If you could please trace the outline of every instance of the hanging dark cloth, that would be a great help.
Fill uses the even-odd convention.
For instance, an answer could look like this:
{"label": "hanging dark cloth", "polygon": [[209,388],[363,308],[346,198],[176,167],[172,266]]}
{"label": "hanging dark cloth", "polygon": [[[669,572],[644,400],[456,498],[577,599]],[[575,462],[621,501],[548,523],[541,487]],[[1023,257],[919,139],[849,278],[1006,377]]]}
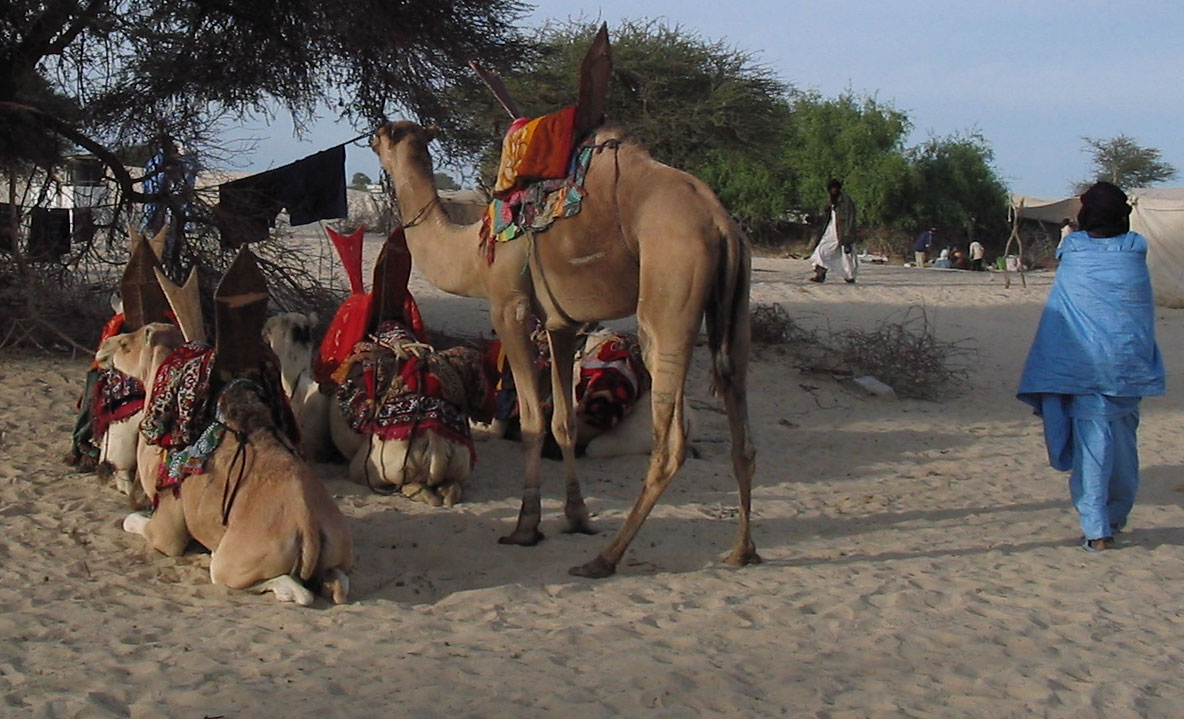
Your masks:
{"label": "hanging dark cloth", "polygon": [[14,207],[7,203],[0,203],[0,251],[8,252],[12,252],[13,248],[12,220]]}
{"label": "hanging dark cloth", "polygon": [[97,229],[94,217],[94,213],[92,209],[88,207],[76,208],[71,209],[73,230],[72,231],[72,242],[75,244],[90,244],[94,239]]}
{"label": "hanging dark cloth", "polygon": [[28,258],[36,260],[44,260],[55,259],[70,251],[70,213],[68,209],[50,208],[33,208],[30,213],[31,219],[27,250]]}
{"label": "hanging dark cloth", "polygon": [[279,210],[287,208],[291,225],[303,225],[317,220],[339,218],[348,216],[345,185],[345,147],[340,145],[284,166],[219,186],[219,204],[215,209],[215,219],[221,232],[223,247],[238,248],[244,243],[265,240]]}

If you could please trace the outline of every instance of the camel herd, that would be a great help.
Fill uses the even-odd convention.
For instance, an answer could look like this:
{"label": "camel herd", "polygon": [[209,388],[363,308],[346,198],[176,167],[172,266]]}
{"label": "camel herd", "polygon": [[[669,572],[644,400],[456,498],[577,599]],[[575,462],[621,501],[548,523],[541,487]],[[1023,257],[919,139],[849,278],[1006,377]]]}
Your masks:
{"label": "camel herd", "polygon": [[[267,290],[249,249],[242,249],[214,296],[216,339],[206,343],[196,281],[179,288],[154,269],[176,324],[155,321],[148,310],[159,297],[144,270],[159,239],[138,239],[129,270],[139,272],[137,289],[129,298],[125,276],[124,309],[140,317],[100,344],[97,365],[142,383],[142,408],[112,420],[100,445],[102,461],[120,489],[151,508],[130,513],[122,524],[163,554],[180,555],[192,538],[211,550],[211,581],[235,589],[273,592],[280,599],[309,605],[316,592],[337,603],[347,600],[354,553],[348,523],[308,464],[338,453],[348,462],[353,480],[439,506],[460,502],[474,462],[468,420],[490,420],[482,406],[497,373],[477,349],[436,350],[407,328],[371,311],[365,334],[334,367],[338,398],[314,377],[325,350],[312,339],[316,318],[293,312],[266,317]],[[640,496],[612,540],[595,558],[570,570],[576,576],[607,577],[686,457],[689,425],[683,388],[699,329],[705,319],[714,390],[724,401],[732,437],[732,464],[739,491],[739,533],[726,561],[737,566],[760,561],[748,527],[754,455],[747,415],[750,251],[747,242],[712,192],[694,177],[662,165],[609,129],[597,132],[582,211],[539,234],[500,244],[495,255],[483,250],[479,225],[456,225],[439,204],[428,149],[434,131],[405,121],[381,127],[372,141],[405,214],[415,216],[392,251],[407,253],[428,282],[449,293],[486,298],[517,395],[525,462],[523,498],[517,524],[500,542],[527,546],[539,542],[541,454],[546,428],[530,320],[533,315],[546,331],[553,407],[549,428],[562,454],[568,532],[594,533],[576,473],[576,444],[593,454],[646,449],[651,455]],[[589,324],[636,314],[648,384],[638,410],[607,434],[598,453],[588,443],[601,429],[576,422],[572,377],[580,378],[580,360],[608,339],[585,331]],[[401,429],[382,423],[408,405],[430,418]],[[345,386],[369,388],[354,406],[338,399]],[[458,427],[444,405],[467,418]]]}

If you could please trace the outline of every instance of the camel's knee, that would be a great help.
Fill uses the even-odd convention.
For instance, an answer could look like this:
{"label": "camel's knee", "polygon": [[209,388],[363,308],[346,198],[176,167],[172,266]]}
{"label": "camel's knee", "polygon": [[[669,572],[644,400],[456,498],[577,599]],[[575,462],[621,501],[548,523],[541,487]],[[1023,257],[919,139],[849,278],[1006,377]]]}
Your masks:
{"label": "camel's knee", "polygon": [[127,532],[145,536],[147,526],[151,520],[151,514],[141,511],[137,511],[129,514],[123,519],[122,528]]}

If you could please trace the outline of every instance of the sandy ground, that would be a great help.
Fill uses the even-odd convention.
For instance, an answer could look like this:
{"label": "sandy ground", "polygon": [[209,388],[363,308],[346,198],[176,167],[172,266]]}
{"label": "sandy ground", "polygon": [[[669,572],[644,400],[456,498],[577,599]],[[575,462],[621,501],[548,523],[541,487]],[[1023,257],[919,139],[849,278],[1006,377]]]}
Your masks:
{"label": "sandy ground", "polygon": [[[580,469],[601,536],[562,535],[560,466],[548,462],[544,504],[546,541],[532,549],[497,545],[516,515],[522,466],[518,444],[486,439],[466,502],[448,511],[372,494],[345,481],[342,466],[317,466],[350,520],[358,555],[351,604],[304,609],[211,586],[205,552],[165,559],[119,528],[125,505],[113,489],[61,465],[86,362],[8,354],[0,363],[0,717],[486,717],[751,716],[826,717],[1179,717],[1184,700],[1180,669],[1184,654],[1184,494],[1181,395],[1176,389],[1184,351],[1180,311],[1160,311],[1157,327],[1169,370],[1169,397],[1145,401],[1140,437],[1144,487],[1119,549],[1094,556],[1081,551],[1064,476],[1047,468],[1038,424],[1012,394],[1052,276],[1030,274],[1027,287],[1004,288],[1002,275],[869,266],[858,284],[809,285],[803,260],[757,259],[754,272],[753,302],[779,304],[809,326],[867,326],[922,305],[944,340],[971,339],[979,350],[967,393],[944,402],[889,401],[856,395],[827,377],[801,374],[776,351],[757,352],[751,371],[751,414],[759,454],[754,503],[756,540],[765,563],[737,571],[721,563],[736,528],[725,419],[706,392],[706,350],[697,349],[690,396],[698,411],[700,459],[689,460],[611,579],[591,581],[569,577],[567,568],[593,557],[632,503],[646,459],[583,460]],[[478,332],[486,326],[483,303],[442,296],[417,280],[413,286],[429,324],[449,331]]]}

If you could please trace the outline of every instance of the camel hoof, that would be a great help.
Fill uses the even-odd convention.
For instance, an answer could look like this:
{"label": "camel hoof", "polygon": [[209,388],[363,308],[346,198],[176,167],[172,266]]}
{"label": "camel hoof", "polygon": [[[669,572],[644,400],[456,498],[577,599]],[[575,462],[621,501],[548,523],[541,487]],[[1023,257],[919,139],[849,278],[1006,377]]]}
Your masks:
{"label": "camel hoof", "polygon": [[451,507],[460,502],[462,497],[462,490],[459,483],[454,482],[446,485],[439,489],[439,493],[443,499],[443,503],[445,507]]}
{"label": "camel hoof", "polygon": [[545,538],[543,534],[536,529],[524,529],[518,528],[509,535],[498,538],[498,543],[503,545],[534,546]]}
{"label": "camel hoof", "polygon": [[347,603],[350,584],[348,576],[339,569],[335,568],[327,571],[321,587],[321,594],[332,601],[337,605]]}
{"label": "camel hoof", "polygon": [[724,558],[724,562],[731,566],[738,567],[762,563],[762,559],[756,551],[754,547],[748,547],[743,550],[734,550],[728,556]]}
{"label": "camel hoof", "polygon": [[576,534],[595,535],[600,533],[592,525],[586,517],[582,517],[577,519],[568,519],[567,525],[563,532],[567,534]]}
{"label": "camel hoof", "polygon": [[147,512],[137,511],[127,515],[123,521],[122,528],[127,532],[141,535],[145,534],[146,528],[151,519],[151,515]]}
{"label": "camel hoof", "polygon": [[441,506],[444,503],[434,490],[422,484],[416,483],[404,484],[401,489],[402,494],[406,497],[413,500],[422,502],[435,507]]}
{"label": "camel hoof", "polygon": [[614,575],[616,569],[615,565],[609,563],[598,555],[597,557],[585,564],[580,566],[569,568],[569,575],[595,579],[608,577]]}

